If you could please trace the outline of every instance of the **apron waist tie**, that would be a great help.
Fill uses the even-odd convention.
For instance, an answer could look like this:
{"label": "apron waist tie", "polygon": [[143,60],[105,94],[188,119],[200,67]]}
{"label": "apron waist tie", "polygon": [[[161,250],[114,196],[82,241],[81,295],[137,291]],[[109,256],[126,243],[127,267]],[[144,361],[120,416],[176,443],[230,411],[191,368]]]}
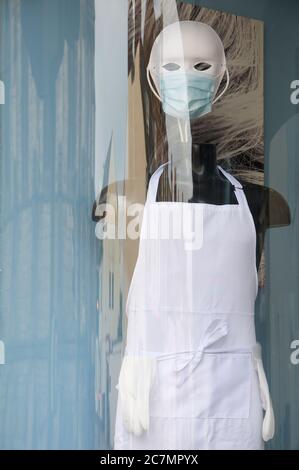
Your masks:
{"label": "apron waist tie", "polygon": [[[176,365],[174,369],[175,373],[178,373],[177,386],[182,386],[188,378],[194,371],[200,363],[206,349],[228,334],[228,323],[224,320],[217,319],[212,321],[203,334],[198,348],[192,352],[192,350],[180,351],[173,353],[159,355],[157,359],[160,360],[167,359],[172,357],[176,358]],[[189,356],[186,359],[186,354]]]}
{"label": "apron waist tie", "polygon": [[[189,350],[166,354],[162,354],[157,357],[158,360],[168,359],[172,357],[176,358],[176,364],[173,371],[177,374],[177,386],[182,386],[188,378],[195,370],[201,361],[205,350],[228,334],[228,326],[226,321],[222,320],[214,320],[208,327],[204,333],[198,349],[191,351]],[[258,377],[261,401],[262,406],[265,412],[263,421],[262,432],[263,441],[267,441],[273,438],[275,430],[275,421],[272,403],[266,376],[263,365],[261,353],[261,347],[259,343],[256,343],[252,349],[253,364],[257,372]],[[188,356],[186,359],[186,353]]]}
{"label": "apron waist tie", "polygon": [[[217,319],[212,321],[203,334],[198,348],[194,350],[177,351],[172,353],[164,353],[158,355],[154,355],[158,361],[171,358],[176,358],[174,371],[177,375],[177,386],[183,385],[188,378],[195,370],[200,363],[205,352],[210,346],[214,344],[222,338],[228,335],[229,328],[225,320]],[[258,377],[261,401],[262,406],[265,412],[263,421],[262,432],[263,440],[267,441],[273,438],[275,430],[275,421],[272,403],[266,376],[263,365],[261,353],[261,347],[258,342],[251,349],[254,366],[257,372]]]}

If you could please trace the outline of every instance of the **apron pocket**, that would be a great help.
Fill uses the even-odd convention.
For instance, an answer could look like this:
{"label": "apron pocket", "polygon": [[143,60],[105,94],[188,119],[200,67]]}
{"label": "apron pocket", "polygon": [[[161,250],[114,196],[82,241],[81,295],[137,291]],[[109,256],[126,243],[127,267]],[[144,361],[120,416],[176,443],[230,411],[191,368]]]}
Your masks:
{"label": "apron pocket", "polygon": [[[150,401],[150,415],[154,417],[187,418],[231,418],[244,419],[249,417],[252,360],[251,353],[209,353],[205,352],[195,365],[191,354],[187,353],[183,357],[158,360],[156,379],[151,392]],[[177,371],[178,361],[185,361],[190,359],[190,365]],[[185,376],[183,383],[180,376],[183,372]]]}

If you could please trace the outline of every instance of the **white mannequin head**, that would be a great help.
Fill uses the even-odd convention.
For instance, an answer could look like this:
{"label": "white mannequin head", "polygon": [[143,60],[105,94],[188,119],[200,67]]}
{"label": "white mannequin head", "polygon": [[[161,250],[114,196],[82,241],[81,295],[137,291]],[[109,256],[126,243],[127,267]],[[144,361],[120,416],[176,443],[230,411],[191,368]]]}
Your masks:
{"label": "white mannequin head", "polygon": [[[229,80],[224,49],[222,42],[216,32],[207,24],[196,21],[179,21],[165,27],[157,37],[153,45],[147,69],[147,75],[150,87],[159,100],[161,101],[161,76],[180,70],[186,73],[191,73],[213,78],[214,85],[213,96],[213,103],[218,100],[226,90],[228,85]],[[220,96],[216,97],[218,89],[225,72],[227,72],[227,84]],[[152,86],[151,79],[154,83],[156,90]]]}

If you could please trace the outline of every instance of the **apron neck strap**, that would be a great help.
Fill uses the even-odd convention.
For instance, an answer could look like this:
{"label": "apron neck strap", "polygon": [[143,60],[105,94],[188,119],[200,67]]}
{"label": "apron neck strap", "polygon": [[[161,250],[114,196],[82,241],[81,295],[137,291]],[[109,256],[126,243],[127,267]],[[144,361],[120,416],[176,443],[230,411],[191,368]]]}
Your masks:
{"label": "apron neck strap", "polygon": [[163,171],[164,167],[165,167],[170,163],[169,161],[159,166],[156,170],[152,175],[149,181],[146,203],[154,203],[156,200],[157,193],[160,177]]}
{"label": "apron neck strap", "polygon": [[244,197],[245,197],[242,184],[232,175],[224,170],[221,166],[217,165],[217,167],[230,182],[234,187],[234,191],[239,205],[244,205]]}
{"label": "apron neck strap", "polygon": [[[152,175],[149,181],[148,191],[147,194],[146,203],[154,203],[156,200],[158,188],[159,181],[162,173],[164,169],[171,161],[167,161],[167,162],[159,166]],[[243,205],[244,201],[244,196],[243,187],[241,183],[232,175],[224,170],[221,166],[217,165],[217,167],[230,182],[234,187],[234,191],[239,205]]]}

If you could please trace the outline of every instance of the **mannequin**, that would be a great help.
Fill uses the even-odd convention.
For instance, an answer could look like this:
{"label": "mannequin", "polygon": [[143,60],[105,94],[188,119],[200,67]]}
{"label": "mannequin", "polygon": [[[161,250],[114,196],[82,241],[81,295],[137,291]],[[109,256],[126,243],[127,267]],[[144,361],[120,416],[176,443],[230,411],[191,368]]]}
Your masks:
{"label": "mannequin", "polygon": [[[178,124],[181,129],[181,117],[185,120],[200,117],[207,113],[212,111],[212,106],[227,90],[229,83],[229,76],[223,44],[216,32],[208,25],[194,21],[183,21],[174,23],[166,27],[158,36],[153,45],[147,69],[147,76],[149,85],[153,93],[162,103],[163,109],[167,115],[178,118]],[[192,164],[193,198],[188,202],[210,202],[219,204],[236,202],[232,188],[228,191],[228,183],[217,168],[216,146],[192,142]],[[257,264],[259,267],[264,241],[266,228],[289,225],[291,220],[289,206],[283,197],[275,190],[256,184],[241,181],[254,220],[257,236]],[[196,99],[195,86],[200,87],[203,79],[207,76],[214,80],[213,94],[210,98],[211,103],[205,107],[201,107],[199,102],[196,110]],[[173,89],[176,81],[170,78],[178,69],[182,75],[181,86]],[[165,78],[170,81],[171,91],[177,93],[177,97],[172,94],[163,93],[163,85]],[[219,95],[218,90],[226,71],[226,86]],[[178,98],[185,102],[185,110],[182,103],[176,108]],[[188,77],[191,72],[194,81],[189,82]],[[206,97],[198,94],[199,101]],[[176,177],[180,178],[177,170]],[[152,86],[152,79],[156,89]]]}
{"label": "mannequin", "polygon": [[[168,182],[173,191],[169,201],[189,202],[192,213],[197,218],[196,202],[210,204],[204,215],[204,242],[200,250],[191,254],[184,250],[184,241],[177,245],[163,239],[154,244],[143,244],[133,285],[129,292],[126,308],[129,320],[127,344],[119,379],[119,395],[115,444],[117,449],[165,449],[204,448],[263,449],[263,441],[271,439],[274,433],[274,418],[268,387],[254,333],[254,302],[258,287],[257,269],[260,261],[265,232],[268,227],[290,224],[289,208],[283,198],[276,191],[254,184],[239,181],[217,168],[216,145],[193,142],[190,162],[171,161],[168,171]],[[171,119],[177,119],[179,128],[182,120],[186,124],[191,119],[199,118],[212,111],[212,106],[225,92],[230,81],[222,41],[210,26],[191,21],[173,24],[165,28],[155,41],[147,69],[148,83],[153,93],[162,102],[163,112]],[[154,206],[161,216],[150,220],[151,202],[167,202],[164,197],[159,200],[160,176],[167,167],[163,166],[152,175],[148,191],[146,223],[156,224],[170,208],[167,204]],[[216,429],[214,418],[225,418],[233,431],[231,435],[224,429]],[[150,401],[150,393],[156,379],[156,400]],[[218,90],[226,72],[227,84],[219,95]],[[104,187],[99,202],[104,203],[108,190]],[[93,220],[99,220],[96,202],[93,208]],[[226,207],[217,209],[224,205],[237,205],[236,212]],[[174,205],[175,215],[180,216],[180,205]],[[180,364],[179,356],[183,353],[188,355]],[[210,347],[216,356],[204,353]],[[259,396],[259,389],[264,396],[263,405]],[[186,393],[180,391],[186,380]],[[201,377],[201,367],[208,367]],[[194,418],[203,419],[204,426]],[[262,405],[266,414],[262,420]],[[221,362],[219,376],[216,368]],[[152,285],[152,295],[147,287]],[[250,406],[250,416],[245,406]],[[204,430],[209,428],[209,438]],[[250,385],[249,376],[254,377]],[[251,218],[254,222],[256,238]],[[218,231],[219,223],[223,230]]]}
{"label": "mannequin", "polygon": [[[153,93],[162,103],[164,111],[171,119],[176,118],[181,131],[182,120],[186,123],[191,118],[201,117],[205,114],[212,111],[212,105],[226,92],[229,82],[229,76],[223,44],[216,32],[208,25],[195,21],[181,21],[168,25],[157,37],[153,45],[147,68],[147,77],[149,86]],[[197,142],[192,142],[192,177],[185,181],[186,175],[180,177],[180,169],[174,161],[171,168],[176,175],[177,183],[185,187],[193,182],[193,196],[190,202],[236,203],[232,188],[217,169],[217,158],[215,145],[208,145]],[[259,264],[263,247],[265,233],[267,228],[284,226],[290,224],[290,210],[286,201],[276,190],[241,180],[254,221],[257,235],[257,263]],[[99,222],[105,215],[100,215],[97,210],[98,205],[105,204],[108,192],[116,192],[120,194],[123,187],[134,189],[135,181],[129,181],[116,183],[116,188],[103,187],[98,200],[94,202],[92,213],[92,221]],[[196,74],[202,79],[208,78],[213,81],[210,98],[203,96],[201,90],[195,91],[197,84],[192,81],[191,85],[188,77],[191,72],[193,79]],[[176,87],[175,94],[170,96],[165,93],[165,79],[178,71],[182,72]],[[226,74],[226,84],[219,94],[219,89]],[[176,110],[173,106],[173,97],[180,103]],[[199,87],[205,86],[205,82],[199,82]],[[177,81],[171,81],[171,86]],[[206,106],[201,106],[204,100]],[[181,97],[178,101],[176,94]],[[164,87],[164,93],[160,89]],[[182,142],[184,138],[181,134]]]}
{"label": "mannequin", "polygon": [[[233,187],[223,176],[217,167],[216,145],[210,144],[206,144],[192,143],[192,178],[193,192],[192,197],[187,200],[191,203],[198,202],[217,204],[236,204],[237,202],[234,194]],[[256,184],[247,182],[240,179],[252,214],[256,230],[257,238],[256,256],[258,269],[260,263],[263,247],[265,235],[267,228],[285,226],[289,225],[291,221],[289,206],[284,198],[276,191],[270,188]],[[176,169],[176,185],[185,186],[184,181],[180,179],[179,169]]]}

